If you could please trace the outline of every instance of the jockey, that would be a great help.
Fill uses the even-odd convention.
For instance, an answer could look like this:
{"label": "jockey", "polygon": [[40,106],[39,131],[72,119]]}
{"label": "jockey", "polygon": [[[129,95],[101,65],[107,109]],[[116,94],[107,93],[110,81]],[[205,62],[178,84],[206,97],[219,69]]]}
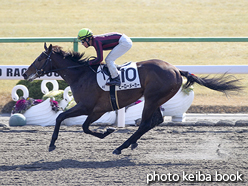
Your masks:
{"label": "jockey", "polygon": [[89,46],[93,46],[96,50],[97,56],[95,59],[89,61],[89,65],[95,65],[100,64],[103,60],[103,50],[111,50],[110,52],[105,59],[105,61],[110,72],[111,77],[109,82],[105,84],[110,86],[113,85],[120,86],[121,82],[120,83],[120,78],[115,64],[115,60],[120,57],[124,54],[132,47],[132,43],[131,39],[124,34],[116,33],[116,32],[99,35],[94,36],[92,32],[88,28],[84,28],[80,30],[78,34],[78,38],[85,47],[88,48]]}

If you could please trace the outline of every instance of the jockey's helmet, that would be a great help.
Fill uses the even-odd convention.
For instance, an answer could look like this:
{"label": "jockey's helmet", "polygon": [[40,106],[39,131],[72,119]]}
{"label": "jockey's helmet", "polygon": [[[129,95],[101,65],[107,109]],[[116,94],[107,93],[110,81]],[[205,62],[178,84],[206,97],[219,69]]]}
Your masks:
{"label": "jockey's helmet", "polygon": [[84,28],[80,30],[78,34],[78,39],[81,40],[85,40],[87,38],[91,37],[93,34],[91,30],[87,28]]}

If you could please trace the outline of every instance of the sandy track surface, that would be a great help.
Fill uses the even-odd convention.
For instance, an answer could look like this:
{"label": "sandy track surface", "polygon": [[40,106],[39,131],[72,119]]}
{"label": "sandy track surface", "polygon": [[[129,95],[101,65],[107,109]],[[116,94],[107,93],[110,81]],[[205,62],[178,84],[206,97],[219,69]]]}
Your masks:
{"label": "sandy track surface", "polygon": [[[139,145],[135,150],[127,149],[123,150],[121,155],[113,155],[112,151],[124,142],[137,128],[133,126],[121,128],[106,138],[101,140],[82,132],[81,126],[61,127],[59,137],[56,144],[57,146],[56,151],[48,152],[48,147],[54,127],[27,126],[21,127],[10,127],[2,125],[0,128],[0,137],[1,141],[0,146],[1,157],[0,162],[0,185],[147,185],[148,180],[153,185],[219,185],[223,184],[234,185],[247,185],[248,170],[247,168],[248,158],[247,154],[248,150],[248,127],[208,126],[159,126],[145,134],[139,141]],[[91,129],[101,131],[105,130],[105,126],[92,126]],[[0,122],[4,124],[7,122],[7,117]],[[208,182],[210,178],[212,182]]]}

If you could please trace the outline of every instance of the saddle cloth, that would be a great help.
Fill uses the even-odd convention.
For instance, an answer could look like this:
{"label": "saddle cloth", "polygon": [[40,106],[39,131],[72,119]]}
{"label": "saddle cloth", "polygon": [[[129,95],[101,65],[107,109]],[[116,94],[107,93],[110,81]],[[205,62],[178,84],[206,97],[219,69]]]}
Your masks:
{"label": "saddle cloth", "polygon": [[[120,86],[116,86],[116,91],[123,90],[139,88],[141,87],[139,76],[136,63],[132,62],[130,62],[118,67],[117,67],[119,75],[120,75],[121,84]],[[105,91],[110,91],[110,86],[108,86],[107,87],[106,82],[109,81],[110,75],[107,66],[104,64],[102,64],[98,67],[97,72],[97,81],[100,88]]]}

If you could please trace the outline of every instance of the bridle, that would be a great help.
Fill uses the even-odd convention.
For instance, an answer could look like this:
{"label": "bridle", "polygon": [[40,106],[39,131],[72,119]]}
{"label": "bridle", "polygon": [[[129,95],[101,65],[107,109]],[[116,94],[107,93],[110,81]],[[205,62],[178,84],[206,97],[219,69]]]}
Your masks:
{"label": "bridle", "polygon": [[54,69],[47,71],[44,70],[44,69],[48,64],[49,60],[51,63],[51,67],[52,65],[52,61],[51,56],[53,51],[51,50],[49,54],[46,54],[46,52],[41,52],[47,56],[46,60],[40,69],[37,68],[34,62],[33,64],[34,66],[36,71],[35,75],[38,77],[40,77],[44,75],[49,73],[50,72],[54,72],[67,69],[76,68],[85,66],[89,66],[89,67],[93,72],[97,73],[99,72],[97,72],[86,62],[82,64],[73,66],[65,67],[67,68]]}
{"label": "bridle", "polygon": [[51,71],[46,72],[45,70],[44,72],[44,69],[47,65],[49,61],[52,61],[51,57],[52,51],[48,54],[44,53],[46,52],[41,52],[47,56],[47,58],[45,62],[40,69],[37,68],[34,62],[33,64],[35,68],[36,72],[35,74],[38,76],[36,77],[40,77],[44,75],[45,74],[49,73]]}

